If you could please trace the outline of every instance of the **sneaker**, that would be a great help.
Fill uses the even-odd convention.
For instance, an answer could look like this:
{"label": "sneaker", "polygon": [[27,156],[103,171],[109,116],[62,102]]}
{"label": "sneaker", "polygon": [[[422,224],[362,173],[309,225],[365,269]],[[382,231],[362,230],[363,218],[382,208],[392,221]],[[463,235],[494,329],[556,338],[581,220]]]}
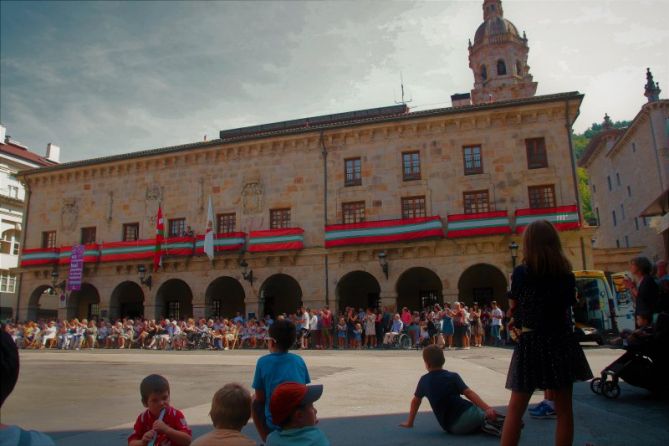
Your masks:
{"label": "sneaker", "polygon": [[496,423],[485,420],[482,426],[481,425],[481,430],[486,433],[499,437],[501,437],[502,432],[502,428]]}
{"label": "sneaker", "polygon": [[535,411],[539,409],[541,407],[545,405],[547,405],[546,400],[542,400],[542,401],[535,405],[528,407],[529,410]]}
{"label": "sneaker", "polygon": [[531,417],[537,419],[552,419],[556,418],[556,414],[555,410],[545,403],[533,409],[528,410]]}

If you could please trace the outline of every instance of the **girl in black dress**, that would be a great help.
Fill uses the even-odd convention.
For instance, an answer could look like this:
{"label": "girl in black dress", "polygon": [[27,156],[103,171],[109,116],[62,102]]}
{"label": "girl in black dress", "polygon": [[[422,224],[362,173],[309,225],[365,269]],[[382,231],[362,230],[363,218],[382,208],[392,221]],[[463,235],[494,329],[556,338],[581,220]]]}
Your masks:
{"label": "girl in black dress", "polygon": [[573,444],[573,430],[572,386],[575,381],[590,380],[593,376],[582,349],[574,336],[571,314],[571,309],[576,297],[576,286],[570,263],[563,252],[558,234],[552,224],[544,220],[531,223],[525,230],[523,238],[523,263],[513,271],[509,305],[515,321],[515,326],[521,333],[512,358],[505,387],[512,391],[508,407],[508,413],[504,425],[501,444],[505,446],[517,445],[520,437],[521,418],[535,389],[550,390],[554,398],[557,421],[555,444],[560,446]]}

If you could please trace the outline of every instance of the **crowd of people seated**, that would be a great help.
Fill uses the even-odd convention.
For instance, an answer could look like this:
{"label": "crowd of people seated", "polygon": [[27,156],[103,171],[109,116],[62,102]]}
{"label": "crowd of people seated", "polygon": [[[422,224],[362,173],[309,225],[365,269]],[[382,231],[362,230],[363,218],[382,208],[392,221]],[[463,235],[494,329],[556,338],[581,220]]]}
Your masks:
{"label": "crowd of people seated", "polygon": [[[453,304],[437,305],[430,309],[421,312],[404,309],[396,314],[387,308],[365,310],[348,307],[335,316],[327,306],[321,309],[299,308],[295,313],[278,315],[278,318],[291,320],[297,329],[297,347],[303,349],[367,349],[389,347],[399,333],[407,333],[414,348],[434,344],[450,349],[456,345],[462,348],[480,347],[486,342],[498,345],[504,315],[495,303],[482,309],[476,304],[471,308],[457,302]],[[245,319],[241,312],[232,318],[222,318],[171,320],[167,318],[160,320],[122,318],[110,321],[102,319],[45,320],[6,324],[5,329],[13,338],[19,348],[76,350],[97,348],[116,349],[186,350],[197,349],[225,350],[243,348],[266,348],[269,327],[275,321],[270,317]]]}

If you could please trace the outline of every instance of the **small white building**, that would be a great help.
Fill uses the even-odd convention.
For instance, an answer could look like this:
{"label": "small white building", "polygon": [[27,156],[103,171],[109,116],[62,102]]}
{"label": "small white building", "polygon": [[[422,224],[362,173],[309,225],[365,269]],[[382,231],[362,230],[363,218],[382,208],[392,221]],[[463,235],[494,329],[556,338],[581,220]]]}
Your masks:
{"label": "small white building", "polygon": [[18,282],[17,276],[12,270],[18,266],[19,251],[22,238],[22,224],[26,191],[15,175],[20,171],[59,164],[60,147],[48,143],[46,157],[41,156],[32,152],[26,147],[6,134],[6,128],[0,124],[0,319],[4,319],[14,317],[16,307]]}

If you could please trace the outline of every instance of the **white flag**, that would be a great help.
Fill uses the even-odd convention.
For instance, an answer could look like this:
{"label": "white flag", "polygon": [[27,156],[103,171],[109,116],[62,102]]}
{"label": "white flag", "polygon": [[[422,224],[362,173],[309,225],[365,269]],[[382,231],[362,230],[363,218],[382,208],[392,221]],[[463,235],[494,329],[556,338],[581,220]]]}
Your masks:
{"label": "white flag", "polygon": [[214,217],[212,200],[210,195],[208,205],[208,213],[207,217],[206,230],[204,240],[204,251],[211,261],[214,259],[214,233],[213,229],[214,225]]}

